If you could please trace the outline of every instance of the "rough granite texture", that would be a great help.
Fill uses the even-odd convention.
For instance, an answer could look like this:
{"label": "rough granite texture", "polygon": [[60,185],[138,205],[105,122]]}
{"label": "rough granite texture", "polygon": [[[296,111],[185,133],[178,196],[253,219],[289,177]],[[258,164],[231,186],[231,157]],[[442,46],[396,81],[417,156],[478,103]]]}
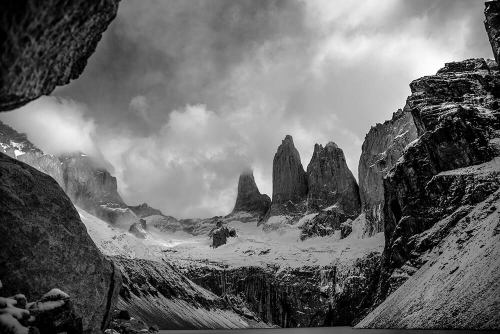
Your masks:
{"label": "rough granite texture", "polygon": [[358,171],[359,187],[362,210],[366,216],[365,236],[369,237],[377,233],[384,231],[384,218],[383,214],[384,196],[383,179],[387,173],[395,164],[401,156],[405,147],[417,138],[417,130],[412,117],[411,113],[399,110],[393,114],[392,119],[372,127],[366,136],[362,146],[362,153],[360,157]]}
{"label": "rough granite texture", "polygon": [[259,217],[263,217],[269,209],[271,205],[271,199],[266,194],[261,194],[255,182],[252,170],[246,170],[240,175],[238,183],[238,189],[236,201],[232,214],[239,212],[245,212],[257,215]]}
{"label": "rough granite texture", "polygon": [[24,0],[18,1],[5,1],[0,3],[0,111],[6,111],[18,108],[42,95],[51,93],[56,86],[66,84],[80,75],[85,67],[88,59],[95,50],[103,32],[116,15],[119,0],[109,0],[87,1],[82,0],[68,1],[53,0],[41,2]]}
{"label": "rough granite texture", "polygon": [[495,59],[498,65],[500,62],[500,2],[497,1],[485,2],[485,9],[484,13],[486,18],[484,22],[485,26],[489,39]]}
{"label": "rough granite texture", "polygon": [[121,276],[112,263],[104,258],[87,233],[86,229],[71,201],[53,178],[21,162],[0,153],[0,243],[2,247],[0,254],[0,279],[4,287],[2,291],[5,295],[25,294],[28,299],[36,299],[56,286],[75,298],[74,303],[77,314],[83,317],[83,326],[90,331],[104,328],[109,320],[109,312],[116,303],[121,282]]}
{"label": "rough granite texture", "polygon": [[307,168],[308,184],[308,193],[307,198],[309,211],[316,211],[324,209],[334,205],[340,209],[347,216],[358,217],[361,208],[358,185],[352,173],[347,165],[343,151],[334,142],[330,142],[324,146],[315,144],[313,155]]}

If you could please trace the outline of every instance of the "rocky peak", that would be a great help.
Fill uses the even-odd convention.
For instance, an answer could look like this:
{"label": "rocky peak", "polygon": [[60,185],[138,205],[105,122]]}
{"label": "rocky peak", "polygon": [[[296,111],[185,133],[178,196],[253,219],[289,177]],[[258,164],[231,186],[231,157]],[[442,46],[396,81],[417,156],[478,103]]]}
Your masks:
{"label": "rocky peak", "polygon": [[278,148],[273,160],[273,191],[272,200],[273,204],[282,204],[290,201],[294,202],[303,200],[307,194],[307,176],[301,162],[299,153],[294,145],[292,136],[287,135]]}
{"label": "rocky peak", "polygon": [[359,215],[361,206],[360,202],[358,185],[352,173],[348,168],[343,151],[334,142],[330,142],[324,147],[321,145],[316,144],[314,148],[314,152],[307,169],[308,197],[308,210],[320,210],[335,205],[347,215],[353,218]]}
{"label": "rocky peak", "polygon": [[362,210],[366,216],[366,226],[364,226],[364,236],[368,237],[384,230],[383,219],[383,210],[384,196],[383,179],[387,173],[396,163],[401,156],[406,146],[417,138],[417,129],[411,114],[400,109],[395,112],[390,120],[372,127],[366,136],[362,146],[362,153],[359,161],[358,172],[359,187]]}
{"label": "rocky peak", "polygon": [[260,216],[262,216],[268,211],[271,204],[271,199],[266,194],[261,194],[256,184],[254,178],[252,169],[247,169],[242,172],[239,178],[238,187],[238,191],[235,206],[232,213],[241,212],[246,212],[258,214]]}
{"label": "rocky peak", "polygon": [[135,206],[128,206],[128,208],[132,210],[139,218],[142,218],[154,215],[158,215],[166,217],[160,210],[151,207],[146,203],[145,203]]}
{"label": "rocky peak", "polygon": [[489,39],[495,59],[497,64],[500,64],[500,1],[491,1],[485,3],[485,9],[484,13],[486,18],[484,22],[485,26]]}

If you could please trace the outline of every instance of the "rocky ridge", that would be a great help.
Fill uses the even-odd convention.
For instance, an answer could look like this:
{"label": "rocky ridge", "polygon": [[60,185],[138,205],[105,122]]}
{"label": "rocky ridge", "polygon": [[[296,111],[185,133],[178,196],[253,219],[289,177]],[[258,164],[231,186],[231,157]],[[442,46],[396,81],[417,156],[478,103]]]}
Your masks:
{"label": "rocky ridge", "polygon": [[4,123],[0,122],[0,151],[33,167],[53,177],[63,189],[75,205],[100,218],[112,224],[121,226],[126,229],[133,223],[138,221],[137,216],[126,206],[118,192],[116,180],[111,174],[91,157],[80,152],[65,155],[58,157],[46,154],[28,140],[26,134],[21,134]]}
{"label": "rocky ridge", "polygon": [[50,94],[56,86],[67,84],[71,79],[75,79],[80,75],[87,64],[87,60],[95,50],[102,34],[116,15],[118,7],[118,0],[101,0],[93,2],[79,0],[68,2],[53,1],[38,3],[25,1],[13,3],[0,3],[0,39],[1,43],[0,64],[0,111],[5,111],[17,108],[45,94]]}

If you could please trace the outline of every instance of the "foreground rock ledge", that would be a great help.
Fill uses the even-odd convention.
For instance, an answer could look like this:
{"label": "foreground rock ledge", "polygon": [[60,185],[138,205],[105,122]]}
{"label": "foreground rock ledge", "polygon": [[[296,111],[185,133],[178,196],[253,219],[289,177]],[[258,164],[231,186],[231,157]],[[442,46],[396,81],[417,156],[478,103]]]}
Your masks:
{"label": "foreground rock ledge", "polygon": [[71,79],[75,79],[80,75],[87,64],[87,60],[95,50],[103,32],[116,15],[119,0],[84,1],[86,0],[64,1],[49,0],[41,2],[25,0],[18,1],[4,1],[0,3],[0,111],[6,111],[18,108],[42,95],[50,94],[56,86],[67,84]]}
{"label": "foreground rock ledge", "polygon": [[105,328],[109,320],[110,312],[116,304],[121,283],[121,275],[111,262],[105,259],[89,236],[76,210],[68,197],[53,178],[24,163],[0,153],[0,244],[2,248],[0,255],[0,279],[4,285],[3,294],[8,295],[25,294],[28,300],[35,300],[54,287],[59,287],[72,296],[78,296],[74,303],[76,313],[83,317],[83,328],[91,332]]}

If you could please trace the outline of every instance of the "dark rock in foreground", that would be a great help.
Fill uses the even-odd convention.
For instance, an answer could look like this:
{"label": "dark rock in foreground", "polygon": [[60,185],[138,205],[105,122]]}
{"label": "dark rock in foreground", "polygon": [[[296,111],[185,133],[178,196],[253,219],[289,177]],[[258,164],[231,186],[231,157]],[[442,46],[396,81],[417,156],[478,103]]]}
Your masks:
{"label": "dark rock in foreground", "polygon": [[80,75],[87,64],[87,60],[95,50],[103,32],[116,15],[118,4],[118,0],[110,0],[90,1],[79,0],[66,2],[54,1],[42,2],[31,1],[1,2],[0,7],[0,81],[0,111],[5,111],[17,108],[43,95],[50,94],[56,86],[67,84],[71,79],[75,79]]}
{"label": "dark rock in foreground", "polygon": [[104,329],[109,319],[109,312],[115,306],[121,281],[120,273],[110,262],[103,257],[89,236],[76,210],[68,197],[53,178],[23,163],[0,153],[0,243],[2,247],[0,254],[0,279],[4,286],[3,294],[10,295],[24,293],[29,300],[37,299],[47,291],[57,286],[72,296],[79,296],[74,301],[75,311],[82,316],[84,329]]}
{"label": "dark rock in foreground", "polygon": [[217,221],[215,228],[210,231],[209,236],[211,236],[213,241],[212,244],[212,248],[216,248],[223,245],[227,243],[227,238],[232,237],[236,237],[236,232],[233,228],[229,228],[225,225],[224,225],[222,221]]}

